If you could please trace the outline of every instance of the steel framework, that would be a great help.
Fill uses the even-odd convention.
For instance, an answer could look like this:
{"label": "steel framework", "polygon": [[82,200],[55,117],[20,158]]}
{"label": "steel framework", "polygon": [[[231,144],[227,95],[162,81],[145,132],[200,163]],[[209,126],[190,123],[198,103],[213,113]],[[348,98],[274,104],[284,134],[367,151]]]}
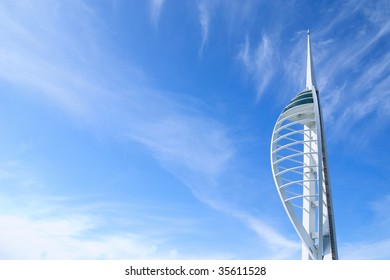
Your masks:
{"label": "steel framework", "polygon": [[327,160],[321,109],[314,72],[311,52],[310,35],[308,31],[307,46],[307,59],[306,88],[292,99],[278,118],[273,131],[271,143],[271,162],[273,175],[278,192],[287,214],[302,242],[302,259],[320,260],[325,259],[338,259],[330,185],[328,173]]}

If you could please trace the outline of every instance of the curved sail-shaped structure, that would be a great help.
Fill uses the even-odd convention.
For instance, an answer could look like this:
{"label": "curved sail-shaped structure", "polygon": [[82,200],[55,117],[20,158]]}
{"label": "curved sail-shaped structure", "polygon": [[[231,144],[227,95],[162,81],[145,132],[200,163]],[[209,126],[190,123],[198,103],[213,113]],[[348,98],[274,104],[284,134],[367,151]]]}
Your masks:
{"label": "curved sail-shaped structure", "polygon": [[277,189],[285,209],[302,242],[302,259],[310,259],[317,260],[338,258],[329,178],[328,174],[327,161],[320,103],[318,96],[319,92],[317,88],[312,61],[310,41],[310,33],[308,33],[307,49],[307,63],[306,88],[292,99],[284,109],[277,120],[273,131],[271,143],[271,162],[273,175]]}

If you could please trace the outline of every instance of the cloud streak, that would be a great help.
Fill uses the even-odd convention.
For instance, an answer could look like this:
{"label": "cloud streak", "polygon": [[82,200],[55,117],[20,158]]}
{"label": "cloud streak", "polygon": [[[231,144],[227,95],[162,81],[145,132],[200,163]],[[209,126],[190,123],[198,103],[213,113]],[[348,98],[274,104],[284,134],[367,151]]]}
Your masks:
{"label": "cloud streak", "polygon": [[187,252],[173,241],[174,238],[187,235],[195,230],[199,222],[190,217],[183,215],[169,215],[170,210],[159,204],[158,216],[147,202],[143,204],[136,201],[118,202],[112,202],[108,199],[101,201],[97,199],[90,203],[90,197],[85,197],[70,195],[51,195],[50,190],[55,189],[45,181],[37,177],[37,172],[26,163],[10,161],[0,163],[0,233],[0,259],[167,259],[192,257],[191,253]]}
{"label": "cloud streak", "polygon": [[271,81],[275,73],[275,61],[276,57],[274,53],[272,44],[270,39],[267,34],[263,34],[261,40],[253,51],[251,48],[250,43],[248,36],[246,36],[244,41],[238,54],[238,58],[244,67],[245,70],[254,81],[255,81],[257,92],[256,100],[259,101],[264,94],[266,89],[268,85]]}
{"label": "cloud streak", "polygon": [[239,213],[236,213],[237,217],[242,221],[243,221],[245,225],[256,233],[260,239],[264,242],[265,246],[268,250],[266,254],[262,257],[268,259],[291,259],[297,256],[301,250],[301,246],[299,242],[288,239],[282,235],[276,230],[266,223],[260,219],[252,216]]}
{"label": "cloud streak", "polygon": [[[0,244],[1,250],[0,259],[119,259],[161,259],[178,257],[174,248],[169,249],[166,243],[156,231],[154,236],[148,236],[143,233],[141,234],[129,230],[121,232],[115,231],[102,233],[101,231],[106,226],[100,221],[108,218],[85,212],[85,208],[79,213],[66,213],[64,206],[60,206],[61,215],[50,210],[46,211],[46,215],[42,215],[42,209],[29,208],[19,207],[16,213],[10,214],[8,209],[8,214],[0,213]],[[55,208],[59,206],[50,201],[40,200],[46,203],[46,207]],[[91,237],[91,232],[95,232],[94,237]],[[37,197],[32,199],[37,202]],[[6,211],[2,207],[1,212]],[[72,212],[77,212],[73,208]],[[111,226],[116,225],[111,222]]]}
{"label": "cloud streak", "polygon": [[165,0],[150,0],[150,14],[151,20],[154,25],[157,25],[158,22],[162,11]]}
{"label": "cloud streak", "polygon": [[369,208],[371,208],[371,219],[367,219],[366,227],[363,230],[363,235],[369,236],[365,241],[359,240],[354,243],[348,242],[340,244],[340,250],[342,259],[359,260],[369,260],[390,259],[390,239],[386,237],[390,234],[390,218],[388,215],[390,209],[389,205],[390,199],[390,194],[384,194],[378,199],[368,203]]}
{"label": "cloud streak", "polygon": [[390,258],[390,239],[385,239],[380,241],[371,243],[367,242],[359,242],[351,244],[342,244],[340,250],[342,259],[351,260],[377,260],[381,259],[385,260]]}
{"label": "cloud streak", "polygon": [[211,15],[211,13],[214,7],[215,3],[211,3],[210,1],[199,1],[198,4],[198,14],[199,22],[201,30],[201,44],[199,50],[199,55],[202,56],[204,49],[208,39],[209,34],[209,30]]}
{"label": "cloud streak", "polygon": [[[35,100],[44,100],[47,106],[54,106],[61,109],[69,116],[79,123],[85,124],[92,130],[102,128],[107,134],[129,140],[129,145],[140,144],[150,155],[158,160],[163,168],[177,177],[188,187],[198,199],[207,205],[210,199],[219,199],[218,190],[221,185],[221,177],[228,177],[236,154],[227,128],[203,112],[195,102],[178,97],[175,93],[151,89],[148,85],[138,81],[137,76],[131,79],[118,72],[109,72],[103,69],[116,69],[117,59],[96,48],[93,55],[87,46],[98,46],[97,38],[91,36],[77,40],[65,34],[71,34],[67,24],[58,24],[55,17],[49,14],[40,19],[47,30],[41,34],[28,24],[41,14],[33,13],[20,20],[9,15],[20,11],[4,9],[1,22],[3,27],[2,35],[9,37],[9,44],[0,46],[0,53],[3,58],[0,63],[0,78],[16,88],[27,90],[26,96]],[[0,239],[4,241],[1,245],[4,250],[3,258],[94,258],[144,258],[148,259],[178,257],[177,249],[157,240],[167,238],[164,234],[150,238],[136,232],[98,234],[103,227],[101,221],[109,218],[97,215],[87,208],[91,205],[86,203],[87,212],[78,211],[57,215],[67,209],[65,205],[49,202],[44,199],[38,204],[47,205],[57,210],[47,209],[38,211],[35,207],[19,212],[0,215],[0,221],[7,225],[8,230],[3,230]],[[288,240],[284,240],[277,232],[258,220],[240,215],[233,215],[234,219],[242,220],[243,224],[271,244],[290,244]],[[270,50],[268,37],[264,37],[255,55],[256,65],[263,62]],[[203,38],[202,49],[207,39],[209,15],[205,9],[203,16]],[[164,1],[152,1],[152,18],[157,19]],[[82,23],[87,30],[91,14],[91,9],[86,8]],[[24,247],[15,245],[27,232],[30,237]],[[119,85],[110,81],[109,77],[118,77],[128,81]],[[2,171],[0,175],[4,177],[10,176],[8,171]],[[41,201],[36,197],[30,197],[27,201]],[[64,34],[59,42],[56,34]],[[130,67],[131,71],[139,72],[136,67]],[[71,25],[76,29],[81,22]],[[103,62],[104,68],[99,67],[99,62]],[[55,49],[53,53],[47,52],[48,49]],[[68,47],[62,51],[61,45]],[[209,258],[206,254],[201,258]]]}
{"label": "cloud streak", "polygon": [[[185,105],[181,102],[168,97],[171,93],[151,89],[147,86],[131,81],[123,86],[127,89],[113,88],[109,81],[101,78],[101,73],[92,73],[92,78],[84,75],[89,71],[86,64],[81,63],[70,56],[69,60],[79,67],[78,71],[72,67],[67,68],[55,58],[31,51],[30,47],[14,49],[11,47],[0,49],[2,56],[7,59],[2,60],[0,76],[4,80],[34,89],[35,97],[47,99],[66,111],[73,117],[78,120],[89,123],[93,126],[103,126],[107,128],[126,131],[122,135],[147,147],[155,153],[157,158],[167,163],[172,163],[185,166],[193,172],[198,172],[204,175],[215,175],[223,169],[225,164],[234,153],[224,127],[208,117],[189,102]],[[52,47],[56,42],[51,41],[52,37],[36,37],[37,41],[46,48]],[[20,30],[24,29],[23,34],[35,34],[32,30],[28,30],[26,26],[20,26]],[[87,52],[82,43],[72,47],[77,49],[81,52]],[[26,40],[16,40],[12,43],[21,46],[26,45]],[[110,58],[113,70],[117,61],[108,56],[106,63]],[[121,76],[117,72],[109,76]],[[20,22],[15,22],[11,24],[17,26]]]}
{"label": "cloud streak", "polygon": [[[390,20],[378,9],[383,8],[384,3],[377,2],[371,6],[363,5],[357,1],[347,1],[339,9],[329,8],[332,13],[331,20],[326,22],[326,27],[320,23],[318,28],[313,27],[312,38],[312,46],[314,57],[314,62],[326,125],[330,129],[330,133],[336,136],[328,138],[337,141],[356,132],[355,128],[370,118],[372,125],[368,132],[363,132],[369,128],[359,129],[360,146],[365,146],[373,132],[382,130],[388,123],[387,110],[389,106],[388,90],[390,86],[388,77],[390,72],[390,58],[386,50],[386,39],[390,33]],[[297,92],[304,88],[303,79],[305,74],[302,67],[306,62],[305,52],[304,31],[298,31],[288,44],[284,44],[282,51],[287,53],[283,71]],[[354,25],[348,24],[352,21],[356,22],[357,18],[361,19]],[[345,28],[340,29],[341,23]]]}

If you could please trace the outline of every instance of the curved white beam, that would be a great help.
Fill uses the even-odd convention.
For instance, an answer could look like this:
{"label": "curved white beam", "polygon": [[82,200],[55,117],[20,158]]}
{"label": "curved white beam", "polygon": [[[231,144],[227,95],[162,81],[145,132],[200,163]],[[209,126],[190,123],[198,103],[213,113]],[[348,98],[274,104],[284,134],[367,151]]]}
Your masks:
{"label": "curved white beam", "polygon": [[310,33],[308,33],[308,46],[306,89],[297,95],[284,109],[276,122],[272,135],[271,146],[271,165],[275,183],[283,205],[289,218],[302,241],[302,259],[338,259],[335,235],[333,212],[331,198],[329,180],[322,124],[322,118],[311,53],[310,38]]}

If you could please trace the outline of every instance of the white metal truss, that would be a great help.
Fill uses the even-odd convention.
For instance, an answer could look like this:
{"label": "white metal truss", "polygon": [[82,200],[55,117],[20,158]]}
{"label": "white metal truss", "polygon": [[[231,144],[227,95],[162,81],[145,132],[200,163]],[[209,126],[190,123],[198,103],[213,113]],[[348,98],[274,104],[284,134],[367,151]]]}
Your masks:
{"label": "white metal truss", "polygon": [[322,118],[312,61],[310,43],[310,36],[308,32],[308,49],[307,68],[306,89],[293,98],[280,115],[274,127],[271,143],[271,162],[273,175],[277,189],[285,209],[302,242],[302,259],[320,260],[325,259],[338,259],[329,180],[322,124]]}

